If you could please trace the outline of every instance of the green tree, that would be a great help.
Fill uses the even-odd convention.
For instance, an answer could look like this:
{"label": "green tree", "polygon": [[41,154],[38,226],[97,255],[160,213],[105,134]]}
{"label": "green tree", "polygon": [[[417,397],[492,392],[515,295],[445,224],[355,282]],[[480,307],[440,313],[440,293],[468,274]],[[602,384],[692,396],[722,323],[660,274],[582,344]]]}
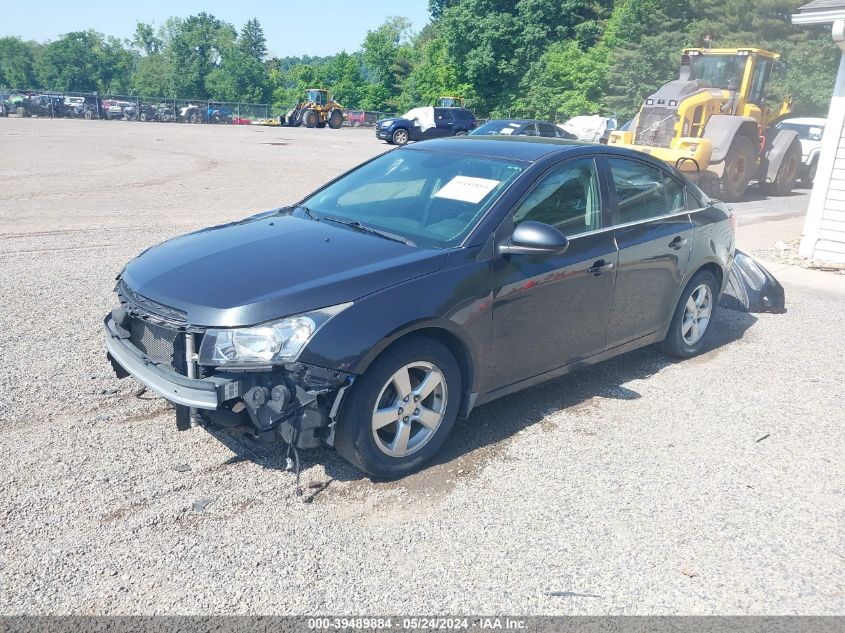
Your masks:
{"label": "green tree", "polygon": [[335,99],[347,108],[360,108],[366,89],[361,71],[362,61],[360,55],[352,55],[343,51],[334,56],[328,68],[328,77],[327,86],[331,87]]}
{"label": "green tree", "polygon": [[0,41],[0,86],[12,88],[22,88],[37,87],[37,82],[35,70],[35,63],[40,48],[38,44],[15,37],[2,37]]}
{"label": "green tree", "polygon": [[174,87],[179,96],[205,100],[209,95],[206,85],[206,78],[220,63],[224,51],[234,46],[237,36],[235,29],[232,25],[206,13],[201,13],[183,20],[171,22],[168,51],[174,71]]}
{"label": "green tree", "polygon": [[233,46],[223,51],[221,64],[209,72],[205,82],[208,95],[215,100],[252,102],[254,103],[265,102],[267,87],[264,66],[251,55],[244,52],[239,48]]}
{"label": "green tree", "polygon": [[256,17],[247,21],[242,28],[238,41],[238,45],[241,51],[245,54],[260,62],[263,61],[267,53],[266,40],[262,26]]}
{"label": "green tree", "polygon": [[680,53],[688,41],[687,29],[692,20],[692,9],[689,0],[625,0],[617,4],[609,21],[602,46],[609,51],[610,59],[603,102],[605,111],[624,120],[632,118],[646,97],[663,84],[678,77]]}
{"label": "green tree", "polygon": [[136,29],[133,37],[131,41],[132,45],[146,55],[152,55],[161,53],[164,47],[164,42],[163,38],[154,28],[151,24],[140,22],[136,24]]}
{"label": "green tree", "polygon": [[46,45],[37,64],[37,71],[42,85],[47,88],[77,91],[123,92],[128,91],[133,61],[132,55],[124,47],[121,41],[111,36],[107,37],[93,30],[68,33],[57,40]]}
{"label": "green tree", "polygon": [[458,71],[448,52],[448,46],[444,39],[439,35],[414,43],[417,51],[412,70],[403,88],[400,109],[405,110],[420,104],[434,104],[439,97],[453,95],[463,97],[471,105],[475,97],[475,91],[473,86],[460,80]]}
{"label": "green tree", "polygon": [[411,30],[411,24],[406,18],[395,16],[389,18],[378,28],[367,33],[362,46],[364,63],[371,83],[379,88],[368,88],[367,100],[375,109],[395,108],[402,84],[411,71],[410,59],[412,51],[409,41]]}

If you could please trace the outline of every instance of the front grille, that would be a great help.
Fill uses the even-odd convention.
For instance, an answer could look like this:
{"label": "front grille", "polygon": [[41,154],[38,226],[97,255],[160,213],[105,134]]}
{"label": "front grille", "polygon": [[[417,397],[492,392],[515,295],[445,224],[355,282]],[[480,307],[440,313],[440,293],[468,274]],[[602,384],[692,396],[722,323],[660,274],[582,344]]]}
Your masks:
{"label": "front grille", "polygon": [[143,317],[144,319],[165,327],[176,329],[187,325],[187,314],[183,311],[154,301],[135,292],[121,279],[116,289],[120,302],[130,315]]}
{"label": "front grille", "polygon": [[169,329],[137,318],[131,318],[129,330],[131,343],[153,361],[162,364],[179,373],[185,374],[184,334],[176,330]]}
{"label": "front grille", "polygon": [[679,118],[675,110],[670,108],[653,107],[651,108],[643,108],[639,116],[638,124],[635,133],[635,144],[656,147],[670,147],[674,134],[674,127]]}

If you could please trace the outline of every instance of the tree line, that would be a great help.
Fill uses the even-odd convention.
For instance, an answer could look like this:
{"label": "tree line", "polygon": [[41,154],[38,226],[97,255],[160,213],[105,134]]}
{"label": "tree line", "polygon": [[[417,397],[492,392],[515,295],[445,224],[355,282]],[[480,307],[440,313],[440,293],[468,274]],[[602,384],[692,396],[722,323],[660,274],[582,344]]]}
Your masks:
{"label": "tree line", "polygon": [[781,52],[785,71],[774,79],[774,90],[793,95],[797,113],[824,114],[829,103],[839,55],[826,28],[793,27],[789,16],[803,0],[505,0],[429,0],[430,22],[416,33],[407,19],[394,15],[366,34],[358,50],[320,57],[269,57],[266,38],[258,18],[248,20],[241,29],[208,13],[170,18],[160,27],[138,22],[133,38],[124,40],[92,30],[68,33],[51,42],[39,43],[12,37],[0,37],[0,87],[21,88],[265,103],[286,109],[301,99],[306,88],[326,86],[346,108],[399,112],[418,105],[433,104],[442,95],[462,95],[479,116],[523,116],[563,119],[579,114],[604,113],[626,119],[634,114],[644,98],[662,84],[677,77],[680,53],[684,46],[702,46],[707,36],[718,46],[755,46]]}

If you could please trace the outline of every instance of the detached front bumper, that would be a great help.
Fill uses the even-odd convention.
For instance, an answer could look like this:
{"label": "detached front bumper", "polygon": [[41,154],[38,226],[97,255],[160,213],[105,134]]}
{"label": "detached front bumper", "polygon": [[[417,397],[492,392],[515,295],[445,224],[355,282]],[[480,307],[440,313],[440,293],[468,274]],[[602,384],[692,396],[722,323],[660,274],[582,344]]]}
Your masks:
{"label": "detached front bumper", "polygon": [[237,381],[216,377],[194,379],[181,375],[150,360],[129,342],[129,335],[115,324],[110,314],[104,320],[105,337],[108,356],[116,370],[118,366],[141,383],[164,398],[176,404],[197,409],[214,410],[218,409],[221,403],[239,395]]}

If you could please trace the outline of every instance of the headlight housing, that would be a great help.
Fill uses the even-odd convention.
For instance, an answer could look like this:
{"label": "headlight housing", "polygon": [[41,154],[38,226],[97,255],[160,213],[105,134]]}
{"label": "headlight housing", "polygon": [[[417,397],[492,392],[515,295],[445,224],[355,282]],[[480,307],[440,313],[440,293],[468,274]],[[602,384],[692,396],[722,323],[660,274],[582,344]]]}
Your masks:
{"label": "headlight housing", "polygon": [[205,332],[200,346],[198,363],[202,365],[221,367],[250,367],[265,366],[295,362],[311,338],[333,317],[353,304],[350,302],[288,317],[280,320],[248,328],[210,329]]}

